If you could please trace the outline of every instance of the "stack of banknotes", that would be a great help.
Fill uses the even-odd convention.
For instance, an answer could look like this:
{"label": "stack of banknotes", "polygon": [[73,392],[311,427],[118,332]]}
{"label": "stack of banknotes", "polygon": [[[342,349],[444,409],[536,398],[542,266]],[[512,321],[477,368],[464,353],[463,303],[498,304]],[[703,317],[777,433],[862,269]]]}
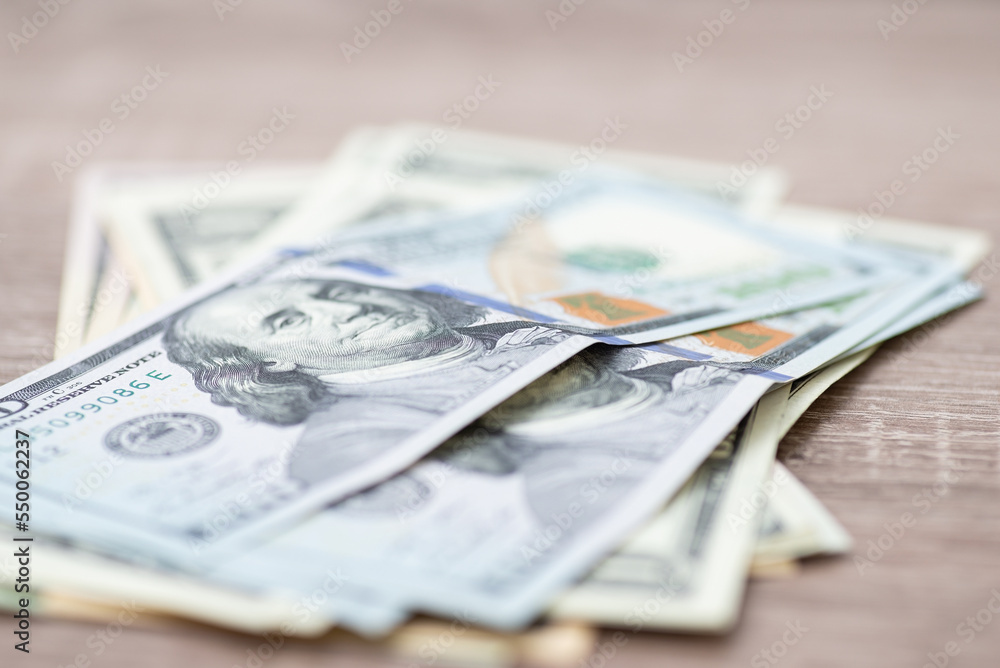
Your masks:
{"label": "stack of banknotes", "polygon": [[[150,617],[185,618],[255,633],[314,637],[334,627],[412,647],[423,635],[459,628],[490,652],[538,652],[548,644],[589,648],[591,628],[723,632],[736,623],[748,575],[791,574],[801,557],[848,552],[852,540],[825,508],[775,458],[779,441],[814,399],[888,339],[979,298],[979,286],[964,279],[990,248],[985,235],[966,229],[782,204],[786,180],[775,170],[760,169],[739,188],[730,185],[731,166],[409,125],[357,130],[325,164],[111,164],[94,166],[78,183],[70,227],[54,361],[0,388],[0,447],[14,463],[15,431],[30,440],[30,522],[4,521],[7,535],[34,536],[39,609],[100,618],[130,600]],[[4,465],[0,471],[13,507],[16,470]],[[18,571],[8,556],[1,572],[11,582]]]}

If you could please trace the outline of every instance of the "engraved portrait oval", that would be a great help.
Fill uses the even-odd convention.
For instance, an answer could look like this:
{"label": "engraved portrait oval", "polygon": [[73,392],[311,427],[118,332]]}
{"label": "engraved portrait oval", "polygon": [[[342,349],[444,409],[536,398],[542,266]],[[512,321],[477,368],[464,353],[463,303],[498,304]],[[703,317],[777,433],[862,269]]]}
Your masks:
{"label": "engraved portrait oval", "polygon": [[137,457],[166,457],[189,452],[204,447],[214,440],[220,432],[219,424],[205,416],[189,413],[160,413],[141,416],[127,421],[112,429],[105,438],[105,445],[109,449],[120,454]]}

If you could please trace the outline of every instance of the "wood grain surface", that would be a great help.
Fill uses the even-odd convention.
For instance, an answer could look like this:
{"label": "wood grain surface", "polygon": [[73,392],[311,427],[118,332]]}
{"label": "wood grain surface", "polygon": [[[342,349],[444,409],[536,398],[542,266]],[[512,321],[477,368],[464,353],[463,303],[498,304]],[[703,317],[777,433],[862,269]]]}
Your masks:
{"label": "wood grain surface", "polygon": [[[596,137],[609,117],[628,125],[616,147],[738,163],[773,136],[781,148],[768,162],[785,168],[793,179],[792,201],[851,209],[869,206],[897,178],[907,187],[890,208],[890,214],[1000,232],[1000,3],[966,0],[902,3],[892,32],[893,1],[585,2],[552,27],[560,2],[403,1],[403,10],[348,63],[340,45],[388,2],[228,1],[233,10],[221,15],[209,0],[69,2],[15,52],[8,36],[39,10],[38,0],[4,0],[0,10],[0,186],[0,381],[6,382],[43,363],[51,355],[72,177],[57,180],[52,164],[111,112],[112,101],[140,82],[148,65],[169,75],[85,160],[230,160],[243,140],[266,123],[275,106],[288,108],[296,117],[257,160],[320,159],[354,126],[414,119],[443,125],[446,111],[475,90],[479,76],[492,76],[501,85],[466,121],[466,127],[582,143]],[[907,511],[919,520],[861,575],[852,556],[809,563],[798,578],[751,583],[740,627],[722,639],[646,633],[631,635],[607,666],[922,666],[954,640],[961,651],[948,666],[1000,666],[1000,614],[968,638],[957,626],[981,610],[1000,588],[1000,282],[995,258],[980,270],[987,299],[888,346],[822,397],[785,439],[779,455],[847,527],[861,556]],[[82,653],[95,667],[242,666],[258,639],[196,626],[129,629],[97,656],[87,639],[104,624],[35,620],[31,657],[16,656],[5,631],[0,665],[63,666]],[[355,644],[326,640],[288,644],[265,665],[277,668],[319,665],[390,665],[401,661]],[[681,72],[673,56],[727,8],[734,18]],[[813,86],[829,89],[832,97],[787,139],[775,124],[806,101]],[[940,129],[951,129],[959,139],[913,182],[903,164],[932,145]],[[780,640],[788,622],[796,621],[809,630],[772,665],[757,653]],[[953,486],[938,483],[953,469]]]}

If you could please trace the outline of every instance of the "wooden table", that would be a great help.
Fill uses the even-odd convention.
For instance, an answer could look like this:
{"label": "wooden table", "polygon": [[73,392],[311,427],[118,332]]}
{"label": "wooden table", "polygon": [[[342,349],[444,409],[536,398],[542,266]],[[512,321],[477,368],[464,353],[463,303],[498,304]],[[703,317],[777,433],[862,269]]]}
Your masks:
{"label": "wooden table", "polygon": [[[353,126],[412,119],[441,124],[447,110],[475,90],[479,76],[492,76],[501,85],[466,121],[467,127],[569,141],[588,142],[611,116],[628,125],[616,146],[736,163],[773,135],[781,144],[768,163],[786,168],[793,179],[792,201],[850,209],[869,206],[898,177],[908,186],[890,207],[891,215],[1000,231],[1000,4],[967,0],[921,4],[915,0],[871,2],[736,1],[731,2],[485,3],[403,1],[401,12],[348,63],[340,45],[387,3],[259,2],[176,0],[172,2],[94,0],[67,4],[15,52],[8,35],[0,54],[0,382],[13,379],[50,355],[72,178],[57,179],[52,164],[110,113],[114,100],[140,82],[149,66],[168,75],[106,138],[87,160],[225,160],[235,156],[240,141],[266,123],[274,106],[287,106],[296,119],[258,159],[321,159]],[[809,629],[778,663],[791,666],[921,666],[956,640],[960,653],[949,666],[995,666],[1000,655],[1000,618],[968,637],[956,627],[982,609],[1000,586],[1000,353],[997,263],[982,268],[987,299],[933,326],[888,345],[824,396],[785,439],[780,456],[849,529],[860,555],[906,512],[917,512],[918,522],[861,575],[852,557],[811,562],[799,578],[751,583],[740,627],[724,638],[635,634],[607,666],[771,666],[758,653],[780,639],[788,621]],[[102,667],[243,665],[254,639],[207,628],[131,629],[97,657],[86,641],[99,625],[38,619],[29,662],[4,647],[2,665],[66,665],[81,651]],[[336,664],[383,665],[392,659],[340,642],[287,645],[268,665],[276,667]],[[949,128],[959,139],[913,183],[904,164]],[[814,86],[833,93],[791,136],[777,133],[776,122],[805,102]],[[34,0],[0,4],[2,32],[18,32],[39,7]],[[919,496],[953,468],[959,479],[923,513]],[[679,67],[675,56],[709,27],[721,32]]]}

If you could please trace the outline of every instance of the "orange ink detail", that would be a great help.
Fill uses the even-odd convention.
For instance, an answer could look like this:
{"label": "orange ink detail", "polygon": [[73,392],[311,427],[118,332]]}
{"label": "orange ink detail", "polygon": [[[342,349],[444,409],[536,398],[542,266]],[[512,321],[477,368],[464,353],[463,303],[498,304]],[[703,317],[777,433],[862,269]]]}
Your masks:
{"label": "orange ink detail", "polygon": [[569,314],[600,324],[611,326],[635,322],[665,315],[669,312],[639,301],[628,299],[610,297],[597,292],[589,292],[574,295],[570,295],[554,298]]}
{"label": "orange ink detail", "polygon": [[779,346],[793,337],[792,333],[772,329],[755,322],[745,322],[740,324],[696,334],[695,336],[711,346],[720,349],[757,356]]}

